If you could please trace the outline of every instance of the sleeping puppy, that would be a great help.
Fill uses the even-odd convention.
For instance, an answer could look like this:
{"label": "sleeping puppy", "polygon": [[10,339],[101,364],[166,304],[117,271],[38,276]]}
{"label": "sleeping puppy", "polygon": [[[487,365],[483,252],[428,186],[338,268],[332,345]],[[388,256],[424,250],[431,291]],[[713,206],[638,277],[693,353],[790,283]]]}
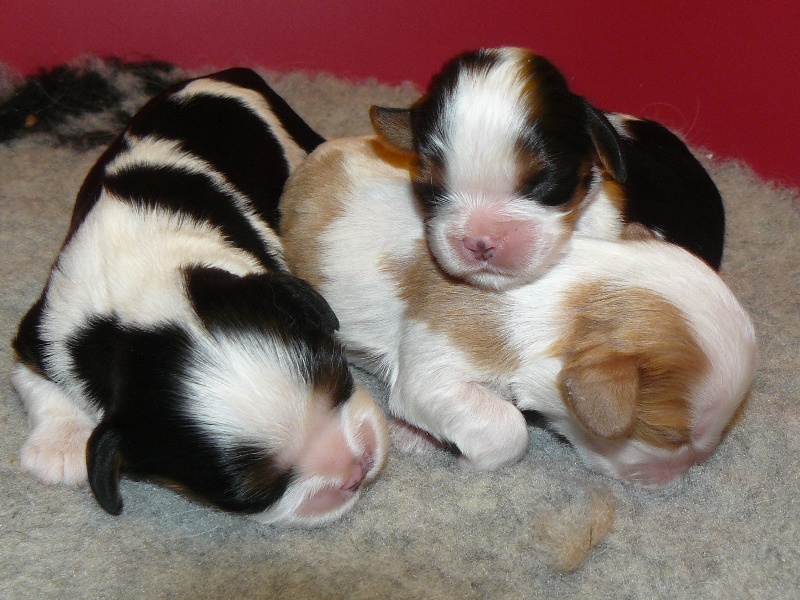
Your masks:
{"label": "sleeping puppy", "polygon": [[687,248],[717,270],[721,263],[724,232],[724,210],[721,197],[710,177],[681,140],[657,123],[601,112],[570,91],[564,77],[549,60],[522,49],[502,48],[464,53],[447,63],[431,82],[428,93],[409,109],[371,108],[374,129],[386,143],[415,155],[414,188],[424,207],[429,247],[442,268],[452,275],[482,288],[503,290],[531,282],[549,266],[573,233],[616,240],[628,234],[627,224],[642,224],[655,236]]}
{"label": "sleeping puppy", "polygon": [[566,437],[589,465],[611,476],[646,485],[666,483],[711,454],[747,393],[754,375],[755,341],[751,320],[718,275],[702,261],[680,247],[652,238],[645,241],[612,241],[576,236],[563,244],[554,266],[534,282],[506,291],[483,290],[447,275],[435,262],[426,245],[423,213],[414,196],[409,174],[412,168],[409,155],[391,154],[376,137],[327,141],[290,177],[281,204],[283,237],[288,265],[319,290],[336,312],[341,324],[339,335],[352,359],[383,378],[390,385],[389,412],[441,441],[455,444],[468,466],[493,470],[518,460],[528,447],[528,430],[522,410],[539,411],[555,431]]}
{"label": "sleeping puppy", "polygon": [[13,344],[18,356],[11,380],[27,408],[32,429],[21,453],[22,467],[46,483],[89,484],[100,505],[111,514],[121,513],[120,472],[163,481],[222,509],[244,513],[266,523],[314,526],[337,518],[354,504],[364,484],[374,479],[384,463],[388,443],[383,417],[367,393],[355,384],[334,333],[339,323],[327,303],[310,286],[288,273],[276,233],[278,199],[288,175],[321,140],[254,71],[234,69],[179,84],[152,99],[94,165],[79,192],[70,228],[41,296],[23,319]]}

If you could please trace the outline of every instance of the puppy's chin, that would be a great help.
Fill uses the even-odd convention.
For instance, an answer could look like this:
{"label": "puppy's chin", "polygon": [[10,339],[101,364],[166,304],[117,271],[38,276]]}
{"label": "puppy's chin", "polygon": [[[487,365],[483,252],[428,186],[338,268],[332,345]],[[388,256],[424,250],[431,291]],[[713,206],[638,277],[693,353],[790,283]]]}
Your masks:
{"label": "puppy's chin", "polygon": [[265,511],[251,516],[254,520],[266,524],[280,527],[313,528],[328,524],[338,519],[350,510],[361,495],[360,488],[352,491],[339,489],[338,482],[318,477],[303,481],[289,488],[280,501]]}

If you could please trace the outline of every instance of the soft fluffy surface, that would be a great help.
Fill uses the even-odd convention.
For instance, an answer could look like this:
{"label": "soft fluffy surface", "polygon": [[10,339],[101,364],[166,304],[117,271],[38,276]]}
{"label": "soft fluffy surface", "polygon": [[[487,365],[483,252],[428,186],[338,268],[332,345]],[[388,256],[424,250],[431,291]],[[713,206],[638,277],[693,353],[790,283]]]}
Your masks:
{"label": "soft fluffy surface", "polygon": [[[648,491],[622,485],[586,470],[571,449],[540,430],[532,428],[530,450],[522,463],[495,473],[466,473],[446,454],[411,456],[392,453],[387,470],[349,515],[334,525],[315,531],[275,530],[194,503],[152,483],[123,481],[126,508],[119,518],[102,513],[87,490],[44,486],[19,471],[18,453],[27,431],[25,414],[7,378],[13,356],[9,344],[20,318],[39,294],[64,235],[77,188],[101,149],[92,140],[104,140],[147,98],[150,87],[186,75],[161,64],[135,69],[91,60],[83,66],[111,81],[121,93],[91,117],[53,108],[70,108],[70,98],[39,83],[33,84],[49,102],[37,109],[40,132],[26,112],[31,104],[10,104],[22,84],[0,67],[0,136],[10,140],[0,145],[0,270],[4,284],[0,296],[0,365],[4,374],[0,384],[0,596],[11,598],[148,598],[152,597],[375,598],[592,598],[800,598],[800,207],[797,190],[772,188],[736,162],[707,163],[727,203],[729,222],[723,276],[753,316],[759,338],[759,366],[751,397],[739,422],[709,461],[666,490]],[[327,137],[369,133],[367,110],[372,103],[406,106],[419,94],[412,86],[391,87],[295,74],[266,76],[308,122]],[[99,99],[109,90],[92,79],[88,86]]]}

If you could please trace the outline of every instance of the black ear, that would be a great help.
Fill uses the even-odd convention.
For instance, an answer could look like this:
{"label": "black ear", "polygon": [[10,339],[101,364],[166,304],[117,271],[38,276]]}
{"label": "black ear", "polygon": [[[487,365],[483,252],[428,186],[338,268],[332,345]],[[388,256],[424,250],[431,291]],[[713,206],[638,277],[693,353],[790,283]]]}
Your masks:
{"label": "black ear", "polygon": [[406,152],[415,152],[411,120],[411,110],[407,109],[372,106],[369,113],[373,128],[381,140],[389,145]]}
{"label": "black ear", "polygon": [[120,437],[108,421],[104,420],[94,430],[87,444],[86,457],[89,483],[96,500],[104,510],[113,515],[118,515],[122,512],[123,504],[119,489],[120,472],[121,464]]}
{"label": "black ear", "polygon": [[[303,307],[304,313],[310,317],[313,322],[317,324],[323,329],[331,333],[339,329],[339,322],[332,308],[320,293],[304,280],[290,275],[282,276],[276,276],[287,295],[287,300],[293,305]],[[280,298],[280,294],[276,294],[276,298]]]}
{"label": "black ear", "polygon": [[238,276],[217,268],[199,267],[187,270],[187,289],[193,305],[198,315],[207,327],[222,323],[268,323],[291,331],[298,325],[331,333],[339,328],[338,319],[325,299],[306,282],[287,273],[269,273]]}
{"label": "black ear", "polygon": [[594,146],[605,169],[617,182],[624,183],[627,178],[627,166],[623,150],[623,143],[619,134],[604,114],[590,105],[588,102],[584,102],[585,111],[587,116],[588,129]]}

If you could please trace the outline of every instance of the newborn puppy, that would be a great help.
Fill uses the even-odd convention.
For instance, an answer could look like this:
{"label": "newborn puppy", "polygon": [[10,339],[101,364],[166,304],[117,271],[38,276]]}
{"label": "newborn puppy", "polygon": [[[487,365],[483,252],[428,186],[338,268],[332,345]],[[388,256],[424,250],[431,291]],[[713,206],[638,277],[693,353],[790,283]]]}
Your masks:
{"label": "newborn puppy", "polygon": [[564,77],[549,60],[523,49],[503,48],[465,53],[451,60],[432,80],[427,94],[409,109],[371,108],[372,125],[384,142],[415,155],[414,189],[422,203],[427,224],[427,240],[435,258],[446,272],[479,287],[504,290],[531,282],[549,266],[572,234],[613,239],[625,237],[627,223],[646,225],[657,237],[684,247],[718,269],[721,263],[724,232],[724,207],[714,183],[683,142],[659,124],[601,112],[570,91]]}
{"label": "newborn puppy", "polygon": [[70,229],[41,296],[23,319],[13,344],[18,356],[11,380],[27,408],[32,429],[21,453],[22,467],[46,483],[90,484],[101,507],[113,514],[121,513],[120,473],[162,480],[223,509],[244,513],[266,523],[314,526],[337,518],[354,504],[363,485],[376,477],[386,458],[387,439],[383,417],[367,393],[355,384],[334,333],[339,321],[321,296],[287,270],[276,233],[278,199],[288,175],[321,140],[254,71],[233,69],[177,85],[151,100],[93,166],[78,194]]}
{"label": "newborn puppy", "polygon": [[755,342],[751,320],[718,275],[702,261],[680,247],[652,238],[645,241],[610,241],[576,236],[564,243],[553,267],[532,283],[502,292],[479,289],[444,273],[430,255],[425,240],[425,223],[411,187],[409,155],[390,154],[375,137],[326,142],[291,176],[281,201],[282,229],[288,265],[324,295],[340,318],[339,335],[352,358],[386,380],[390,388],[389,408],[394,415],[444,441],[456,444],[467,464],[479,469],[495,469],[516,461],[528,448],[528,429],[521,410],[539,411],[554,429],[568,439],[588,464],[611,476],[647,485],[667,482],[711,454],[748,391],[754,374]]}

